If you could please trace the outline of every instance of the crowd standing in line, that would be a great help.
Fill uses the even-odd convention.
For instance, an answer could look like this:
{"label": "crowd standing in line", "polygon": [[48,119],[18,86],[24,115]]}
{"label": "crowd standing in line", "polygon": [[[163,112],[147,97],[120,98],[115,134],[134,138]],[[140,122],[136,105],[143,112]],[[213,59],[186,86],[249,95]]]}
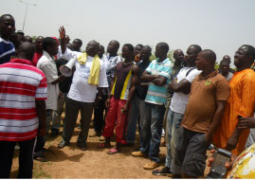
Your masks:
{"label": "crowd standing in line", "polygon": [[[113,155],[121,152],[121,146],[135,146],[135,135],[137,125],[139,133],[139,149],[130,154],[135,157],[150,158],[150,162],[144,165],[144,169],[151,170],[154,175],[166,175],[179,178],[192,178],[204,176],[206,152],[211,144],[218,148],[223,148],[231,152],[235,155],[239,155],[245,148],[245,144],[248,137],[250,128],[254,128],[255,121],[253,117],[255,106],[255,73],[251,68],[255,58],[255,48],[250,45],[243,45],[235,52],[234,61],[236,71],[230,68],[231,58],[227,55],[221,60],[219,70],[215,70],[216,55],[211,49],[202,49],[198,44],[193,44],[188,47],[185,57],[181,49],[175,50],[173,54],[174,62],[170,61],[168,54],[170,48],[166,42],[160,42],[156,45],[155,52],[156,59],[150,61],[152,49],[146,45],[139,44],[134,47],[130,43],[123,44],[121,57],[117,54],[120,44],[117,40],[112,40],[108,43],[106,56],[103,46],[94,40],[89,41],[84,52],[81,52],[82,40],[77,38],[71,43],[64,27],[60,27],[59,32],[60,38],[38,36],[33,43],[32,38],[20,31],[15,32],[15,21],[12,15],[6,13],[0,17],[0,145],[0,178],[9,178],[12,164],[12,159],[16,143],[20,145],[18,178],[32,178],[33,159],[43,162],[48,161],[44,154],[44,145],[48,136],[58,136],[61,122],[60,118],[65,103],[65,116],[63,120],[63,139],[58,145],[58,149],[69,145],[76,123],[79,111],[81,112],[80,126],[81,130],[76,145],[84,152],[87,148],[87,138],[91,119],[94,110],[94,132],[91,137],[99,136],[103,142],[98,144],[98,148],[109,148],[108,154]],[[162,129],[166,131],[165,143],[167,150],[164,168],[156,169],[163,162],[159,155]],[[116,133],[116,146],[111,148],[111,138],[114,134],[114,128]],[[63,73],[63,69],[67,70],[70,76]]]}

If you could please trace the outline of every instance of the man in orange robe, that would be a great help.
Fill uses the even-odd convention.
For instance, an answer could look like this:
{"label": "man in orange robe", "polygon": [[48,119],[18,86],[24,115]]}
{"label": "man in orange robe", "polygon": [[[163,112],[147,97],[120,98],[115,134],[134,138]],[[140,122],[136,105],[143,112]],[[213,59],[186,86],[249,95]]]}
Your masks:
{"label": "man in orange robe", "polygon": [[245,149],[245,145],[247,138],[249,134],[249,129],[238,129],[237,126],[240,117],[252,117],[255,109],[255,72],[251,68],[252,63],[254,62],[255,56],[255,50],[253,46],[247,45],[242,45],[235,54],[235,59],[234,63],[237,68],[237,72],[235,72],[229,84],[231,89],[230,94],[223,118],[222,119],[221,124],[217,130],[213,138],[214,145],[219,148],[224,148],[232,152],[233,154],[238,155]]}

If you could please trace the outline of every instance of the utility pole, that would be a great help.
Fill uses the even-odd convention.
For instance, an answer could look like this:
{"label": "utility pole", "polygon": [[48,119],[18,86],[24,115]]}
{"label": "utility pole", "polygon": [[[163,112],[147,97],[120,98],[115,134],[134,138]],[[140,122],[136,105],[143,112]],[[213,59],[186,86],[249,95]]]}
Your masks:
{"label": "utility pole", "polygon": [[23,24],[22,31],[24,32],[25,25],[26,19],[28,8],[28,6],[36,6],[36,4],[30,3],[28,3],[24,1],[20,0],[19,2],[24,3],[26,6],[24,19]]}

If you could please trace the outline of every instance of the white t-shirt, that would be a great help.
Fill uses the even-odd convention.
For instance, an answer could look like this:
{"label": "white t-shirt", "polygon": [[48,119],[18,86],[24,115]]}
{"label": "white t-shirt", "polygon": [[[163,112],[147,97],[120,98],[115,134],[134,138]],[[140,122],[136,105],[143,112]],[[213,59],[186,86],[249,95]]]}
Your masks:
{"label": "white t-shirt", "polygon": [[58,79],[58,74],[56,65],[52,57],[45,51],[44,50],[43,55],[39,60],[36,67],[43,71],[46,77],[47,81],[47,88],[48,88],[46,104],[46,109],[57,110],[57,103],[59,91],[59,84],[53,84],[51,83],[57,79]]}
{"label": "white t-shirt", "polygon": [[[170,109],[175,112],[182,114],[184,114],[189,98],[189,94],[185,94],[181,92],[174,92],[171,102]],[[196,69],[192,69],[189,73],[187,76],[187,74],[190,69],[194,67],[185,67],[180,70],[180,71],[177,75],[177,83],[184,79],[188,80],[191,84],[192,83],[196,76],[202,72]]]}
{"label": "white t-shirt", "polygon": [[67,97],[76,101],[83,102],[93,103],[95,100],[97,91],[97,87],[103,87],[107,88],[108,84],[106,74],[105,66],[102,60],[100,60],[100,69],[99,82],[98,86],[89,84],[88,81],[93,60],[94,57],[88,56],[87,60],[85,65],[80,65],[77,60],[75,64],[76,70],[74,73],[73,80],[68,94]]}
{"label": "white t-shirt", "polygon": [[66,47],[65,53],[62,53],[62,50],[60,46],[59,46],[58,50],[57,59],[58,59],[62,58],[68,61],[71,59],[76,57],[80,55],[81,53],[82,52],[73,51]]}

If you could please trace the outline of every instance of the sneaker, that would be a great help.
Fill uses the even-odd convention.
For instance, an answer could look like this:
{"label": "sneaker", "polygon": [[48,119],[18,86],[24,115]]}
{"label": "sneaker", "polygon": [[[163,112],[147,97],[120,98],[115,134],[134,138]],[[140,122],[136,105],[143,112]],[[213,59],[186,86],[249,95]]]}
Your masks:
{"label": "sneaker", "polygon": [[84,144],[85,145],[79,144],[76,145],[83,151],[87,150],[87,146]]}
{"label": "sneaker", "polygon": [[152,171],[153,176],[154,175],[165,176],[169,176],[173,175],[173,174],[170,169],[170,168],[165,166],[164,168],[160,169],[156,169]]}
{"label": "sneaker", "polygon": [[157,163],[152,161],[150,162],[146,164],[145,164],[143,168],[146,170],[151,170],[156,168],[160,166],[160,163]]}
{"label": "sneaker", "polygon": [[132,156],[137,157],[146,157],[146,155],[140,151],[135,151],[131,153]]}
{"label": "sneaker", "polygon": [[70,144],[70,143],[63,140],[58,144],[58,148],[61,149]]}
{"label": "sneaker", "polygon": [[99,141],[105,141],[105,137],[101,135],[99,139]]}

